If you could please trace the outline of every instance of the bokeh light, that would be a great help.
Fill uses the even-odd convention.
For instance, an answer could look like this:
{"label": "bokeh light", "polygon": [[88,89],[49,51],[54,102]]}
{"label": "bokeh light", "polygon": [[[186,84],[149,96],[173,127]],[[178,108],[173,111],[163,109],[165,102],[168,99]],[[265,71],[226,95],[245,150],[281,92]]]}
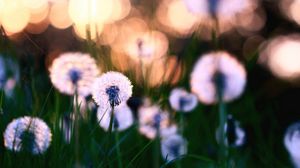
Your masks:
{"label": "bokeh light", "polygon": [[72,21],[70,17],[69,18],[68,7],[68,2],[64,1],[60,1],[62,2],[57,2],[52,5],[49,15],[49,19],[52,26],[53,25],[55,27],[59,29],[65,29],[71,26],[72,25]]}
{"label": "bokeh light", "polygon": [[260,54],[260,62],[268,66],[273,73],[275,75],[279,77],[287,80],[292,81],[300,77],[300,54],[299,56],[300,50],[300,36],[297,34],[298,35],[280,36],[270,40],[267,42],[262,46],[262,50]]}
{"label": "bokeh light", "polygon": [[20,0],[13,0],[15,1],[8,0],[4,0],[2,1],[3,7],[0,13],[2,24],[2,25],[7,32],[12,33],[16,33],[21,31],[25,28],[29,21],[30,17],[30,11],[24,6],[22,4]]}
{"label": "bokeh light", "polygon": [[157,18],[159,23],[163,26],[163,30],[168,32],[175,36],[179,37],[186,36],[192,33],[195,29],[199,18],[188,11],[183,2],[184,1],[178,0],[166,0],[162,1],[157,11]]}

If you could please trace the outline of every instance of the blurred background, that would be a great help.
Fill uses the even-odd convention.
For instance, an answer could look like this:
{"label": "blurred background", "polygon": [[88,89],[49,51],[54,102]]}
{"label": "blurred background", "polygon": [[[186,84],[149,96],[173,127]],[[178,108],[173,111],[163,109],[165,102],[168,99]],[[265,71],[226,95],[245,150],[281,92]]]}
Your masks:
{"label": "blurred background", "polygon": [[[163,107],[169,109],[168,98],[171,89],[178,86],[188,89],[190,76],[194,63],[202,54],[216,50],[225,50],[232,54],[245,65],[247,72],[247,85],[242,97],[228,104],[228,112],[238,120],[246,133],[246,143],[238,149],[231,149],[237,161],[237,167],[291,167],[288,153],[284,146],[283,139],[287,127],[300,119],[300,45],[300,0],[219,0],[219,9],[211,7],[211,3],[218,3],[212,0],[206,4],[196,0],[53,0],[0,0],[0,87],[5,93],[5,99],[1,104],[0,129],[3,133],[7,124],[14,118],[24,115],[37,114],[48,122],[52,130],[59,129],[55,118],[70,110],[69,97],[62,95],[54,90],[50,81],[48,69],[54,59],[62,53],[69,51],[78,51],[90,53],[96,59],[101,71],[116,70],[127,74],[134,84],[134,98],[127,103],[135,110],[143,97],[150,97],[152,101],[161,103]],[[216,159],[218,146],[215,141],[215,130],[218,124],[217,106],[201,104],[192,112],[186,115],[187,125],[184,134],[189,143],[189,153]],[[64,163],[59,163],[68,157],[72,150],[67,147],[60,141],[61,135],[57,131],[52,142],[58,146],[52,145],[48,153],[38,158],[24,155],[17,155],[15,164],[12,154],[7,152],[1,139],[0,156],[0,163],[6,167],[30,166],[30,160],[37,165],[64,167]],[[102,156],[92,149],[100,141],[104,132],[99,128],[95,128],[99,133],[91,143],[88,137],[83,137],[82,155],[84,162],[91,167],[97,167],[97,162]],[[200,159],[188,158],[182,161],[186,167],[211,167]],[[147,159],[152,153],[147,151],[135,162],[134,167],[151,167],[151,161]],[[148,140],[144,137],[134,150],[129,150],[124,159],[128,163],[133,156],[147,144]],[[121,147],[125,151],[136,141],[135,136],[129,136]],[[93,130],[91,124],[82,123],[82,130]],[[1,67],[8,69],[8,74],[1,76]],[[122,134],[139,134],[130,130]],[[55,154],[62,155],[59,159]],[[92,119],[94,126],[97,122]],[[145,73],[147,78],[143,80]]]}

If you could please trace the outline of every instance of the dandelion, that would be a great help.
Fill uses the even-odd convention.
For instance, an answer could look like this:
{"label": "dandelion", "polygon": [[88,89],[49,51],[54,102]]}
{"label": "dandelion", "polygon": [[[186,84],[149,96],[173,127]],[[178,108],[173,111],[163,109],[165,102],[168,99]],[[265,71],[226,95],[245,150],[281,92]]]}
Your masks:
{"label": "dandelion", "polygon": [[[126,103],[122,103],[114,109],[114,118],[113,123],[112,130],[115,130],[122,131],[130,127],[134,122],[134,118],[131,110],[127,105]],[[100,126],[106,131],[108,131],[112,112],[111,108],[98,108],[98,110],[97,115]]]}
{"label": "dandelion", "polygon": [[168,112],[163,111],[158,107],[160,106],[153,105],[151,106],[144,106],[140,107],[138,111],[139,117],[139,130],[141,134],[145,135],[148,139],[153,139],[158,135],[162,137],[165,137],[173,134],[177,132],[177,126],[173,124],[170,123],[169,114]]}
{"label": "dandelion", "polygon": [[288,128],[285,134],[284,139],[284,144],[291,157],[291,158],[295,165],[295,167],[300,167],[300,131],[300,123],[298,122],[297,122],[288,127]]}
{"label": "dandelion", "polygon": [[49,70],[50,70],[50,77],[53,84],[59,91],[66,94],[71,95],[75,94],[76,89],[79,96],[85,96],[89,95],[91,91],[91,87],[96,77],[100,73],[98,69],[95,61],[90,55],[77,52],[69,52],[61,55],[53,61],[52,65]]}
{"label": "dandelion", "polygon": [[188,112],[192,110],[196,107],[198,102],[197,100],[197,96],[193,94],[188,93],[185,89],[181,88],[176,88],[172,90],[170,95],[169,100],[171,106],[174,110],[184,112]]}
{"label": "dandelion", "polygon": [[142,60],[146,63],[148,63],[156,59],[163,57],[167,52],[169,43],[167,37],[162,33],[158,31],[146,31],[148,32],[138,33],[131,35],[126,41],[124,45],[124,47],[125,53],[135,60],[138,61]]}
{"label": "dandelion", "polygon": [[59,126],[63,133],[63,137],[66,143],[70,143],[72,135],[72,131],[74,126],[73,127],[74,118],[72,113],[64,115],[63,116],[60,120]]}
{"label": "dandelion", "polygon": [[[232,115],[228,115],[227,120],[227,122],[224,127],[224,132],[225,130],[226,136],[225,145],[232,147],[237,147],[241,146],[245,143],[246,135],[244,130],[240,127],[240,123],[233,118]],[[220,141],[220,137],[221,137],[220,133],[220,129],[219,127],[216,133],[216,138],[219,143]]]}
{"label": "dandelion", "polygon": [[184,0],[184,2],[187,8],[190,12],[195,14],[198,15],[209,17],[216,17],[219,19],[224,19],[231,20],[238,14],[246,12],[244,11],[249,11],[253,10],[254,7],[255,9],[255,3],[257,2],[253,2],[250,0],[200,0],[202,1],[196,0]]}
{"label": "dandelion", "polygon": [[[80,113],[83,118],[86,118],[87,116],[87,112],[95,112],[97,111],[97,107],[93,100],[88,96],[89,97],[78,96],[77,98],[77,102],[79,107]],[[74,96],[74,105],[76,104],[76,99]],[[74,106],[74,108],[77,108],[75,106]],[[75,112],[76,109],[75,109],[74,109]]]}
{"label": "dandelion", "polygon": [[20,76],[19,67],[16,63],[16,62],[9,58],[0,55],[0,89],[3,89],[5,93],[6,96],[10,97],[13,95],[13,91],[16,85],[19,80]]}
{"label": "dandelion", "polygon": [[198,97],[200,101],[206,104],[212,104],[218,102],[218,96],[225,102],[231,101],[239,97],[242,93],[244,89],[246,82],[246,72],[243,66],[232,56],[226,52],[212,52],[202,56],[197,62],[191,74],[191,78],[190,83],[192,92],[194,92]]}
{"label": "dandelion", "polygon": [[132,93],[132,87],[130,80],[125,76],[122,73],[110,71],[111,72],[107,72],[96,79],[93,87],[93,91],[92,92],[93,98],[98,105],[102,108],[114,107],[117,106],[123,102],[125,102],[131,97]]}
{"label": "dandelion", "polygon": [[7,127],[4,133],[4,146],[10,150],[18,152],[21,151],[27,151],[32,153],[33,154],[41,154],[45,152],[48,148],[50,145],[52,136],[50,128],[47,125],[44,121],[38,118],[31,117],[27,116],[19,118],[18,118],[12,121]]}
{"label": "dandelion", "polygon": [[181,136],[177,134],[175,134],[168,137],[162,139],[161,144],[161,150],[163,159],[166,159],[167,161],[171,161],[175,159],[177,159],[186,154],[187,154],[187,141]]}

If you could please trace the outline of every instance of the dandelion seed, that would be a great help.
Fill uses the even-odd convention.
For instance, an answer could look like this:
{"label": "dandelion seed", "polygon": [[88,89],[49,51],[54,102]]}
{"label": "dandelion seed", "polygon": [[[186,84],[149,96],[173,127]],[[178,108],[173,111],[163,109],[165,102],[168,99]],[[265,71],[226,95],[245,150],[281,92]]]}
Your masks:
{"label": "dandelion seed", "polygon": [[132,93],[132,87],[130,80],[125,76],[122,73],[116,72],[111,71],[104,74],[95,80],[95,82],[93,86],[93,90],[92,92],[93,98],[98,105],[102,108],[114,107],[117,106],[122,103],[125,102],[131,97]]}
{"label": "dandelion seed", "polygon": [[[115,107],[114,111],[114,115],[113,126],[112,130],[116,130],[121,131],[125,130],[131,126],[134,122],[134,118],[131,110],[127,105],[126,103],[119,104],[121,105]],[[112,111],[110,107],[108,108],[98,108],[97,116],[100,126],[106,131],[108,131],[111,117],[111,113]]]}
{"label": "dandelion seed", "polygon": [[218,102],[218,96],[222,97],[222,101],[228,102],[233,100],[239,97],[242,93],[246,84],[246,72],[244,68],[236,59],[226,52],[212,52],[202,56],[197,62],[191,74],[191,78],[190,83],[192,92],[194,92],[198,97],[200,101],[206,104],[212,104]]}
{"label": "dandelion seed", "polygon": [[168,137],[162,139],[161,144],[161,150],[163,159],[166,159],[167,161],[171,161],[175,159],[177,159],[186,154],[187,154],[187,141],[181,136],[177,134],[175,134]]}
{"label": "dandelion seed", "polygon": [[286,148],[290,155],[291,159],[294,163],[295,167],[300,167],[300,131],[300,123],[298,122],[297,122],[288,127],[288,128],[285,134],[284,139],[284,144]]}
{"label": "dandelion seed", "polygon": [[173,124],[171,124],[169,117],[169,113],[161,110],[158,106],[154,105],[152,106],[144,106],[140,107],[138,111],[139,117],[139,130],[141,134],[145,135],[145,136],[150,139],[154,139],[158,134],[161,137],[165,137],[173,134],[177,132],[177,126]]}
{"label": "dandelion seed", "polygon": [[[227,122],[224,127],[224,130],[226,134],[226,139],[225,144],[230,147],[240,147],[240,146],[244,145],[246,137],[245,131],[241,128],[239,122],[236,121],[232,116],[233,115],[228,115]],[[220,128],[218,128],[216,134],[216,138],[219,144],[221,137],[220,132]]]}
{"label": "dandelion seed", "polygon": [[18,152],[21,151],[26,151],[36,155],[37,154],[41,154],[45,152],[48,148],[50,145],[52,136],[50,128],[47,125],[44,121],[38,118],[34,118],[27,116],[19,118],[18,118],[12,121],[7,127],[4,133],[4,146],[10,150]]}
{"label": "dandelion seed", "polygon": [[170,95],[169,100],[171,106],[174,110],[182,112],[188,112],[192,110],[196,107],[198,103],[197,96],[193,94],[188,93],[187,91],[182,88],[176,88],[172,90]]}
{"label": "dandelion seed", "polygon": [[53,84],[59,91],[66,94],[71,95],[75,94],[76,87],[79,96],[88,96],[91,91],[91,87],[96,77],[100,73],[95,61],[90,55],[82,53],[76,52],[67,52],[69,53],[64,53],[54,60],[49,70],[50,72],[50,77]]}

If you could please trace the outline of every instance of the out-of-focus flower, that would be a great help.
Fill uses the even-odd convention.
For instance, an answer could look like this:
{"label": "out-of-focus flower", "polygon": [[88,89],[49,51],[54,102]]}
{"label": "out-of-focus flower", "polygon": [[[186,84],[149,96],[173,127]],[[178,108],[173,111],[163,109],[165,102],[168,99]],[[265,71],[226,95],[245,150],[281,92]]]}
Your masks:
{"label": "out-of-focus flower", "polygon": [[294,34],[292,35],[284,36],[280,36],[270,40],[262,45],[259,59],[260,63],[267,65],[269,67],[273,74],[283,79],[287,80],[292,81],[300,77],[300,57],[298,54],[300,51],[300,35],[298,34]]}
{"label": "out-of-focus flower", "polygon": [[[264,9],[260,8],[259,1],[255,0],[192,0],[172,0],[175,1],[182,1],[183,5],[190,14],[194,15],[197,19],[197,24],[200,29],[196,29],[197,33],[201,36],[202,39],[211,39],[210,35],[213,30],[217,36],[225,32],[228,32],[234,28],[242,35],[248,36],[248,35],[258,31],[258,30],[262,29],[265,24],[265,18]],[[176,20],[176,17],[173,18]]]}
{"label": "out-of-focus flower", "polygon": [[96,79],[93,88],[92,94],[95,101],[100,107],[101,108],[106,108],[116,106],[122,103],[123,102],[125,102],[131,97],[132,93],[132,87],[130,80],[124,75],[122,73],[110,71],[111,72],[107,72]]}
{"label": "out-of-focus flower", "polygon": [[[88,111],[93,112],[95,112],[97,110],[97,106],[96,105],[92,99],[87,99],[90,97],[86,97],[78,96],[77,99],[77,101],[81,115],[84,119],[85,118],[87,117],[87,113]],[[75,106],[76,104],[76,100],[74,96],[74,98],[74,112],[76,109],[75,108],[78,108]]]}
{"label": "out-of-focus flower", "polygon": [[73,118],[74,118],[72,113],[68,114],[63,115],[61,119],[60,120],[60,121],[59,125],[61,130],[63,134],[63,137],[66,143],[70,143],[72,135],[73,127],[74,127],[73,120],[74,122]]}
{"label": "out-of-focus flower", "polygon": [[193,13],[198,15],[214,17],[215,16],[219,19],[225,19],[229,20],[236,16],[237,15],[246,11],[253,10],[253,6],[255,2],[255,0],[204,0],[200,1],[196,0],[184,0],[185,3],[188,9]]}
{"label": "out-of-focus flower", "polygon": [[141,60],[147,63],[159,58],[160,58],[166,54],[168,49],[168,45],[169,43],[167,38],[163,33],[156,31],[148,31],[146,32],[140,33],[136,33],[129,36],[124,45],[124,49],[126,54],[127,54],[132,58],[137,61]]}
{"label": "out-of-focus flower", "polygon": [[[128,128],[133,124],[134,120],[134,118],[131,109],[127,106],[126,101],[118,106],[117,105],[114,109],[114,117],[112,130],[115,130],[122,131]],[[110,107],[108,108],[98,108],[97,116],[100,126],[106,131],[108,131],[110,122],[111,116],[112,111]]]}
{"label": "out-of-focus flower", "polygon": [[235,99],[241,95],[244,89],[246,82],[246,72],[243,66],[232,56],[226,52],[213,52],[203,55],[197,62],[191,74],[191,78],[190,83],[192,92],[196,94],[201,102],[208,104],[216,103],[218,100],[218,93],[219,93],[223,101],[227,102],[231,101]]}
{"label": "out-of-focus flower", "polygon": [[21,151],[25,151],[30,152],[33,154],[41,154],[45,152],[48,148],[50,145],[52,136],[50,128],[47,125],[44,121],[38,118],[31,117],[27,116],[19,118],[18,118],[12,121],[7,127],[4,133],[4,146],[10,150],[18,152]]}
{"label": "out-of-focus flower", "polygon": [[[238,147],[243,146],[246,140],[246,135],[244,129],[243,130],[240,126],[240,123],[233,118],[232,115],[228,115],[227,122],[224,127],[224,130],[226,134],[226,137],[225,144],[230,147]],[[218,142],[219,144],[220,142],[221,137],[220,132],[220,127],[219,127],[216,132],[216,138]]]}
{"label": "out-of-focus flower", "polygon": [[175,135],[172,135],[162,139],[161,144],[161,150],[163,159],[166,159],[167,161],[171,161],[175,159],[177,159],[186,154],[187,154],[187,141],[181,136],[177,134],[173,134]]}
{"label": "out-of-focus flower", "polygon": [[193,94],[188,93],[185,89],[181,88],[176,88],[171,91],[171,93],[169,99],[170,104],[173,109],[180,112],[188,112],[192,110],[196,107],[198,103],[197,96]]}
{"label": "out-of-focus flower", "polygon": [[5,93],[6,96],[11,97],[13,94],[13,90],[19,80],[20,76],[19,67],[12,59],[4,57],[5,56],[0,55],[0,89],[4,89]]}
{"label": "out-of-focus flower", "polygon": [[292,160],[297,168],[300,167],[300,149],[299,151],[300,145],[300,123],[298,122],[289,126],[285,134],[284,139],[284,144],[286,148],[289,153]]}
{"label": "out-of-focus flower", "polygon": [[66,94],[71,95],[75,94],[76,88],[77,88],[78,95],[82,96],[86,96],[90,94],[92,85],[94,81],[99,74],[99,70],[94,59],[90,55],[77,52],[69,52],[61,55],[53,61],[52,65],[49,70],[50,70],[50,77],[53,84],[59,91]]}
{"label": "out-of-focus flower", "polygon": [[175,134],[177,131],[177,126],[173,124],[170,123],[169,114],[168,112],[163,111],[158,107],[160,106],[153,105],[151,106],[144,106],[140,107],[138,111],[139,123],[139,129],[140,133],[144,135],[150,139],[154,139],[158,134],[161,137],[166,137],[170,135]]}

